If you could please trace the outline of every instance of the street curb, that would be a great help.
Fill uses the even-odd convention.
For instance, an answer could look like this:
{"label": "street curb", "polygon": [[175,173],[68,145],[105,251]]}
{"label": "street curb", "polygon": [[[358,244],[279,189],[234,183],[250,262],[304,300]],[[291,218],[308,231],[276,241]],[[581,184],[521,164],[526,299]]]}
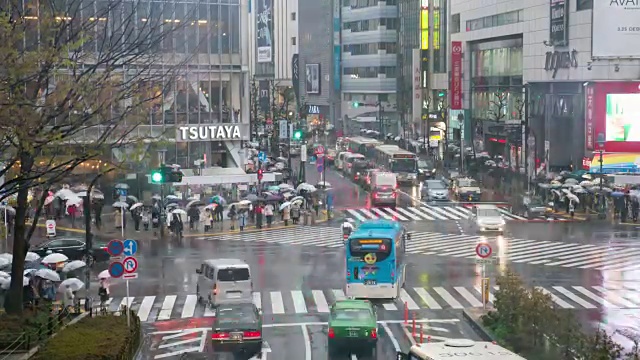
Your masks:
{"label": "street curb", "polygon": [[[301,225],[303,224],[287,226],[282,225],[269,228],[265,227],[261,229],[257,229],[253,226],[241,233],[249,233],[280,229],[297,227],[300,226],[311,226],[328,222],[328,219],[322,219],[315,221],[314,225]],[[229,231],[214,233],[185,234],[183,237],[195,237],[212,236],[221,235],[238,234],[241,232],[238,230],[229,230]],[[84,229],[71,228],[63,227],[57,227],[56,229],[60,231],[64,231],[68,232],[85,234],[86,230]],[[43,228],[46,226],[43,224],[36,224],[37,227]],[[106,234],[93,234],[99,236],[111,236]]]}
{"label": "street curb", "polygon": [[496,341],[494,337],[488,332],[480,322],[474,319],[472,315],[468,313],[467,309],[463,309],[462,312],[463,318],[480,337],[485,341],[491,342]]}

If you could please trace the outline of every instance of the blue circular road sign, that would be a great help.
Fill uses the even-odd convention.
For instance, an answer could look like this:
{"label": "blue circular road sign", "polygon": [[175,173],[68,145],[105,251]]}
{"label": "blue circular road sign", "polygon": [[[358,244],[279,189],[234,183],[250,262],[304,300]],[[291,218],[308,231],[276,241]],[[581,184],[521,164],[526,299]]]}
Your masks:
{"label": "blue circular road sign", "polygon": [[118,278],[122,276],[124,274],[125,270],[123,264],[120,262],[112,262],[109,267],[109,272],[110,276],[114,278]]}
{"label": "blue circular road sign", "polygon": [[107,252],[113,257],[121,256],[124,250],[124,245],[122,241],[116,239],[110,241],[107,246]]}
{"label": "blue circular road sign", "polygon": [[317,165],[317,171],[320,173],[322,173],[324,169],[323,165]]}
{"label": "blue circular road sign", "polygon": [[124,255],[128,257],[133,256],[137,253],[137,241],[130,239],[128,239],[123,242],[124,249],[123,251]]}

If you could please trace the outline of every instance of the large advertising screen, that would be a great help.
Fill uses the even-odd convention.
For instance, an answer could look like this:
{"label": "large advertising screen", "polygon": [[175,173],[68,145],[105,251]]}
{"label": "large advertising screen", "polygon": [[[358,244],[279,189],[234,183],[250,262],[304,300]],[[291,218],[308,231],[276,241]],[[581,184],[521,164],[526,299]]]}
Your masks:
{"label": "large advertising screen", "polygon": [[606,141],[625,142],[640,142],[640,94],[636,93],[628,94],[612,94],[606,94],[606,128],[605,126]]}

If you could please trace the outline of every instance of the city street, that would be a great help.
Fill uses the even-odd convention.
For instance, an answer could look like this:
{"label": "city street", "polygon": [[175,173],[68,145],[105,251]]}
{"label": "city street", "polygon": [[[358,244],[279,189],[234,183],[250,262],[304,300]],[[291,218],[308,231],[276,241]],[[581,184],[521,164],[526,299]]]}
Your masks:
{"label": "city street", "polygon": [[[640,321],[636,320],[640,299],[637,283],[640,265],[637,227],[585,222],[530,222],[515,218],[507,222],[505,235],[477,234],[463,215],[466,207],[453,203],[432,207],[450,210],[462,215],[457,219],[400,219],[412,234],[406,246],[407,282],[398,300],[385,302],[375,302],[382,328],[378,348],[379,358],[392,358],[397,346],[406,351],[411,337],[403,328],[405,309],[418,320],[442,320],[442,325],[429,325],[431,339],[454,337],[476,337],[462,319],[461,309],[482,307],[480,292],[482,266],[476,264],[475,250],[478,243],[485,242],[491,245],[495,264],[487,264],[484,269],[494,292],[496,276],[509,268],[518,272],[527,284],[538,287],[550,295],[558,308],[574,311],[585,326],[619,330],[615,340],[629,347],[630,338],[640,333]],[[213,312],[195,300],[196,269],[205,258],[241,258],[250,265],[253,273],[254,303],[264,311],[266,351],[275,359],[326,359],[326,324],[330,303],[344,297],[344,255],[340,224],[343,220],[337,219],[321,226],[301,226],[246,233],[188,237],[181,242],[153,240],[140,242],[139,278],[131,281],[127,299],[125,282],[113,280],[109,306],[112,311],[124,304],[130,304],[144,322],[148,332],[170,331],[174,333],[153,334],[146,353],[149,358],[169,358],[186,349],[195,351],[196,333],[176,333],[188,329],[210,328]],[[336,207],[366,208],[366,193],[330,169],[325,175],[336,190]],[[189,341],[175,345],[163,344],[162,336],[186,336]],[[402,204],[414,204],[421,209],[428,206],[405,195]],[[308,182],[317,181],[309,171]],[[451,214],[433,210],[433,214]]]}

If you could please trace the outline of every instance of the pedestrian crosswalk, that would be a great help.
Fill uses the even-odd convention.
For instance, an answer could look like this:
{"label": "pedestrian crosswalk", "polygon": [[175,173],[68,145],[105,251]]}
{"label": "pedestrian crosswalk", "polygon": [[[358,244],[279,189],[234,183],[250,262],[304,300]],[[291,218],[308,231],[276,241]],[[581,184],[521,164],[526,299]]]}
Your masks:
{"label": "pedestrian crosswalk", "polygon": [[[423,204],[418,207],[395,207],[397,208],[380,207],[344,209],[343,212],[347,220],[351,222],[359,222],[378,219],[385,219],[405,222],[412,221],[425,221],[468,220],[472,210],[461,204],[449,204],[446,206],[435,206]],[[528,219],[512,213],[505,208],[497,207],[507,221],[523,221]]]}
{"label": "pedestrian crosswalk", "polygon": [[[404,287],[397,299],[386,301],[372,301],[381,311],[404,311],[405,307],[411,311],[427,309],[434,310],[454,310],[482,307],[480,287],[451,286],[453,287]],[[128,306],[135,311],[143,322],[151,322],[198,317],[214,317],[214,311],[204,304],[198,302],[195,294],[177,295],[132,297],[113,297],[105,305],[110,312],[115,312],[123,306]],[[342,289],[328,289],[324,290],[302,290],[254,292],[253,302],[266,316],[284,315],[325,314],[329,312],[330,305],[337,300],[346,298]],[[549,295],[556,306],[565,309],[594,309],[599,308],[626,309],[640,307],[640,297],[636,289],[607,289],[601,286],[549,286],[537,288]],[[499,289],[495,285],[489,297],[490,302],[495,301],[494,293]],[[97,303],[93,307],[99,307]]]}
{"label": "pedestrian crosswalk", "polygon": [[446,234],[426,232],[414,232],[406,245],[406,253],[431,255],[472,260],[476,258],[475,249],[479,242],[492,242],[494,254],[499,254],[496,259],[501,262],[553,266],[558,266],[568,268],[589,269],[603,271],[617,271],[621,272],[640,269],[640,249],[621,246],[611,246],[525,239],[502,237],[499,241],[483,236],[464,234]]}

